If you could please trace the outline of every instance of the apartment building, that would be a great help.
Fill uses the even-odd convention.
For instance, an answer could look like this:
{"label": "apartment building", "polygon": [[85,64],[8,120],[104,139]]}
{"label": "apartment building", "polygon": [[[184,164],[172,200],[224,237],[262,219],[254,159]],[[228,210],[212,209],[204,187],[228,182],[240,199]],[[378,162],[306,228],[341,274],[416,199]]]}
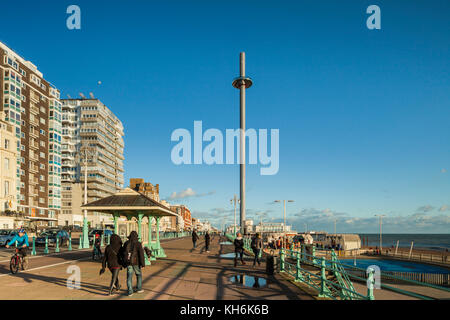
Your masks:
{"label": "apartment building", "polygon": [[[159,184],[154,185],[149,182],[145,182],[144,179],[138,178],[130,178],[130,188],[141,193],[154,200],[159,202],[163,205],[170,209],[170,204],[164,200],[160,200],[159,191]],[[161,218],[159,228],[162,231],[176,231],[177,217],[173,216],[166,216]],[[154,219],[151,224],[155,230],[156,226],[155,220]]]}
{"label": "apartment building", "polygon": [[145,182],[144,179],[138,178],[130,178],[130,188],[141,193],[154,200],[159,202],[160,201],[159,192],[159,184],[154,185],[149,182]]}
{"label": "apartment building", "polygon": [[[83,214],[80,207],[84,202],[84,195],[85,170],[87,166],[87,202],[91,202],[111,195],[124,188],[124,168],[123,164],[124,156],[123,123],[114,115],[112,111],[99,100],[82,98],[83,99],[62,99],[62,171],[61,175],[63,200],[62,207],[62,214],[59,220],[59,224],[70,225],[78,225]],[[97,212],[88,213],[88,221],[92,227],[101,227],[112,224],[112,216]]]}
{"label": "apartment building", "polygon": [[4,44],[0,42],[0,84],[2,88],[0,92],[0,109],[5,112],[5,121],[11,125],[14,134],[17,139],[15,145],[11,146],[16,152],[16,167],[15,199],[17,212],[22,212],[33,222],[32,226],[39,228],[54,225],[61,208],[61,106],[59,90],[46,80],[34,64],[26,60]]}
{"label": "apartment building", "polygon": [[5,228],[7,229],[14,228],[16,224],[14,217],[5,215],[7,213],[17,210],[16,182],[17,162],[16,164],[17,154],[16,147],[17,143],[17,139],[13,130],[13,126],[8,122],[5,121],[5,113],[0,111],[0,228]]}
{"label": "apartment building", "polygon": [[192,230],[192,219],[190,211],[185,205],[172,205],[171,207],[170,205],[170,210],[177,213],[180,217],[181,218],[180,220],[182,221],[177,221],[177,229],[180,231],[187,231]]}

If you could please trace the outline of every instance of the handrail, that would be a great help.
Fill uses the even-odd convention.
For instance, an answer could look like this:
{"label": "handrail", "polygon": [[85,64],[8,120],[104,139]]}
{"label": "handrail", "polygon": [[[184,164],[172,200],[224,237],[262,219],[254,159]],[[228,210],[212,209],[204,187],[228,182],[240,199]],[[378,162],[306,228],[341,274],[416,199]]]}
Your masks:
{"label": "handrail", "polygon": [[[386,272],[381,272],[380,275],[389,278],[397,280],[399,280],[412,284],[416,284],[436,289],[445,291],[450,292],[450,288],[439,286],[432,284],[404,278],[402,277],[397,276],[385,273]],[[340,263],[344,266],[349,268],[350,269],[361,271],[366,271],[365,269],[350,265],[344,263]]]}
{"label": "handrail", "polygon": [[[331,253],[332,260],[321,258],[325,263],[324,270],[328,270],[334,273],[340,285],[332,284],[327,283],[328,279],[322,282],[334,288],[338,287],[346,294],[357,295],[349,298],[360,298],[360,294],[351,289],[353,285],[349,279],[355,279],[361,281],[367,281],[371,276],[370,272],[368,278],[362,278],[347,272],[354,270],[363,271],[365,275],[367,270],[353,266],[340,262],[335,253]],[[291,268],[292,264],[284,260],[288,258],[296,259],[301,256],[297,262],[298,268],[301,268],[296,272],[306,273],[309,277],[311,273],[300,267],[300,262],[318,268],[323,268],[317,261],[317,256],[306,253],[305,250],[300,251],[290,249],[292,250],[286,250],[286,253],[280,252],[281,260],[281,264],[286,267]],[[381,276],[402,281],[407,283],[419,285],[449,292],[450,288],[447,288],[435,285],[388,274],[384,272],[381,272]],[[384,284],[381,284],[381,288],[387,289],[395,292],[425,300],[432,300],[432,298],[413,292],[401,289]],[[295,275],[296,280],[305,281],[308,285],[312,286],[312,285],[297,275]],[[351,284],[351,287],[344,284]],[[341,276],[342,281],[338,280]],[[371,295],[369,291],[367,295]],[[369,283],[374,281],[370,280]],[[316,274],[315,277],[319,277]]]}

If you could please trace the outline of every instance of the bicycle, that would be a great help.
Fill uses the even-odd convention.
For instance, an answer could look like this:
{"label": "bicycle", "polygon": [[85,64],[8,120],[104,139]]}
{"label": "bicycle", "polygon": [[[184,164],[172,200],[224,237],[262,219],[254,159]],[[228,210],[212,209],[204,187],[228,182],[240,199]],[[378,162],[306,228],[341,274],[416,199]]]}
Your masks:
{"label": "bicycle", "polygon": [[19,252],[19,248],[15,248],[13,256],[11,257],[10,264],[10,270],[12,274],[14,274],[18,272],[20,265],[22,268],[22,270],[26,270],[28,266],[28,262]]}

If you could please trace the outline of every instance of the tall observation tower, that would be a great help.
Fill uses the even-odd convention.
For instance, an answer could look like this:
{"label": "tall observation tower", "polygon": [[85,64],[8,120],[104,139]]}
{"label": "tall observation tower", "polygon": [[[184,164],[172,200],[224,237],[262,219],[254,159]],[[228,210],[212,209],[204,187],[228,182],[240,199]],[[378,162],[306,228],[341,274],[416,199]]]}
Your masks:
{"label": "tall observation tower", "polygon": [[232,83],[233,87],[240,90],[240,233],[245,234],[245,178],[245,165],[246,161],[245,150],[246,150],[245,145],[245,93],[247,88],[251,87],[252,81],[250,78],[245,76],[245,52],[240,52],[240,76],[234,79]]}

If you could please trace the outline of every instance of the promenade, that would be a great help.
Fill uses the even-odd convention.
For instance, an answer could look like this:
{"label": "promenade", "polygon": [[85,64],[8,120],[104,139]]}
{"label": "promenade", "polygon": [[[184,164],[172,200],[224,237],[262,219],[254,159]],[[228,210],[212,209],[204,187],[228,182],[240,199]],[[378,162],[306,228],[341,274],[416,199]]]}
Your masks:
{"label": "promenade", "polygon": [[[91,260],[91,250],[78,250],[43,256],[31,257],[29,261],[29,269],[14,275],[9,273],[9,261],[3,253],[0,266],[0,299],[19,299],[30,300],[39,299],[62,300],[78,299],[95,300],[111,299],[115,300],[134,299],[170,300],[174,299],[217,300],[243,300],[266,299],[289,300],[309,300],[314,299],[281,276],[268,277],[265,273],[265,262],[260,267],[252,268],[252,257],[246,257],[247,264],[234,267],[232,259],[219,257],[223,254],[232,252],[233,246],[219,244],[226,239],[216,236],[212,241],[209,253],[204,251],[204,241],[199,241],[196,249],[192,249],[191,237],[161,241],[167,257],[159,259],[143,269],[143,285],[144,293],[140,294],[135,293],[132,297],[126,296],[126,273],[123,269],[118,276],[122,287],[119,295],[107,296],[110,279],[110,274],[108,270],[99,277],[100,262]],[[242,273],[247,277],[256,276],[260,279],[259,283],[263,285],[263,280],[267,278],[267,285],[259,288],[245,287],[233,283],[229,280]],[[81,271],[80,289],[68,289],[67,280],[70,275],[67,268],[72,265],[77,265]]]}

